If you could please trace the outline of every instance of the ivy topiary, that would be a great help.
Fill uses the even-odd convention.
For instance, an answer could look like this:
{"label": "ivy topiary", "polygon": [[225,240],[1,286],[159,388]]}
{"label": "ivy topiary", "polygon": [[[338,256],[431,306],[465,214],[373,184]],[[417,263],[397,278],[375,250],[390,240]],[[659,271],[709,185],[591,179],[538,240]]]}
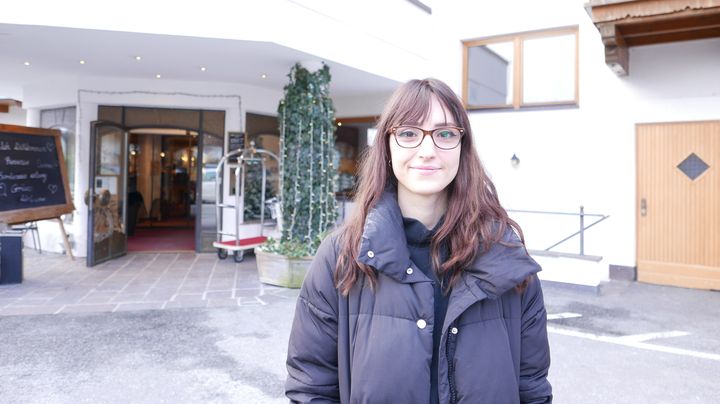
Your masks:
{"label": "ivy topiary", "polygon": [[283,224],[282,235],[279,241],[270,242],[265,250],[294,257],[314,255],[325,234],[334,226],[337,218],[337,206],[335,196],[335,185],[338,174],[337,169],[333,162],[335,157],[334,112],[332,101],[329,96],[329,87],[331,76],[327,64],[315,72],[310,72],[297,63],[289,74],[290,81],[284,88],[284,96],[278,107],[280,130],[280,186],[282,190],[282,218]]}

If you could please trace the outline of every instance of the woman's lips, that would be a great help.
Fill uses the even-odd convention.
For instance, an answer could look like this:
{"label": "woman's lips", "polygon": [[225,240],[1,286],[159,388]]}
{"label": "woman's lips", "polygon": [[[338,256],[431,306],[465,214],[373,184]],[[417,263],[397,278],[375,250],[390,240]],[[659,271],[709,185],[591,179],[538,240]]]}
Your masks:
{"label": "woman's lips", "polygon": [[430,175],[441,169],[439,167],[429,166],[416,166],[410,168],[413,169],[417,171],[420,175]]}

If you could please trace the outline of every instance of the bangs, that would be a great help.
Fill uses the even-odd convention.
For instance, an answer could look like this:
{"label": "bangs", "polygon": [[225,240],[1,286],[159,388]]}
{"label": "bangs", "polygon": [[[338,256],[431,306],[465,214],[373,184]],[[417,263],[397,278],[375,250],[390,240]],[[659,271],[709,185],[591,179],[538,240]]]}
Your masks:
{"label": "bangs", "polygon": [[[430,117],[432,99],[435,98],[443,107],[443,112],[445,115],[445,123],[448,123],[448,113],[454,115],[451,101],[447,99],[447,96],[437,89],[432,87],[425,81],[416,80],[408,83],[399,89],[394,100],[391,103],[388,116],[388,127],[398,126],[404,124],[418,126]],[[460,123],[460,116],[452,116],[456,124]]]}
{"label": "bangs", "polygon": [[419,87],[413,91],[409,91],[401,95],[398,101],[396,109],[396,114],[393,118],[392,126],[404,124],[415,125],[419,125],[429,117],[431,110],[431,101],[434,94],[425,87]]}

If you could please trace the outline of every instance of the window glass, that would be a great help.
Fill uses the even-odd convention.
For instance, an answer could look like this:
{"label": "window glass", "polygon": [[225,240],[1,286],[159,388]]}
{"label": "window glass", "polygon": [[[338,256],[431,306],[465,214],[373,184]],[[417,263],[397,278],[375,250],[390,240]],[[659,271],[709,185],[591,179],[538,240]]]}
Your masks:
{"label": "window glass", "polygon": [[542,103],[571,101],[575,99],[576,38],[574,34],[539,38],[526,39],[523,44],[523,103]]}
{"label": "window glass", "polygon": [[577,27],[564,27],[540,31],[512,34],[483,39],[475,39],[464,41],[466,63],[464,67],[465,80],[463,91],[466,108],[473,109],[512,108],[517,109],[547,105],[578,105],[577,78],[578,74],[577,35]]}
{"label": "window glass", "polygon": [[468,104],[474,106],[490,106],[511,105],[513,101],[513,74],[514,42],[501,42],[472,47],[468,49]]}

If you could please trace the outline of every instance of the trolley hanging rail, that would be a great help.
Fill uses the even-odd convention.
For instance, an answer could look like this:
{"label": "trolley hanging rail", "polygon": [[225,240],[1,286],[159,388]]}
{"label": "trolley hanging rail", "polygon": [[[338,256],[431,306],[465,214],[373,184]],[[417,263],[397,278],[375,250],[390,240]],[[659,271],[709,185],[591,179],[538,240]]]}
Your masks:
{"label": "trolley hanging rail", "polygon": [[[254,142],[251,142],[251,147],[232,151],[223,156],[216,167],[215,190],[217,238],[213,245],[217,250],[218,258],[223,259],[228,257],[228,252],[232,251],[235,262],[241,262],[244,257],[244,251],[260,246],[268,240],[265,234],[265,215],[267,170],[265,162],[268,157],[272,158],[279,163],[278,157],[272,152],[254,147]],[[248,164],[259,163],[261,167],[261,174],[260,217],[259,232],[248,237],[241,233],[241,229],[245,227],[249,229],[257,227],[257,223],[246,224],[244,218],[244,208],[245,178]],[[235,171],[234,191],[231,196],[235,197],[234,203],[228,203],[224,201],[223,176],[225,166]],[[224,231],[224,225],[223,214],[226,209],[234,210],[234,232]],[[276,231],[279,231],[279,215],[275,209],[277,220],[275,225]],[[280,205],[274,205],[276,209]]]}

